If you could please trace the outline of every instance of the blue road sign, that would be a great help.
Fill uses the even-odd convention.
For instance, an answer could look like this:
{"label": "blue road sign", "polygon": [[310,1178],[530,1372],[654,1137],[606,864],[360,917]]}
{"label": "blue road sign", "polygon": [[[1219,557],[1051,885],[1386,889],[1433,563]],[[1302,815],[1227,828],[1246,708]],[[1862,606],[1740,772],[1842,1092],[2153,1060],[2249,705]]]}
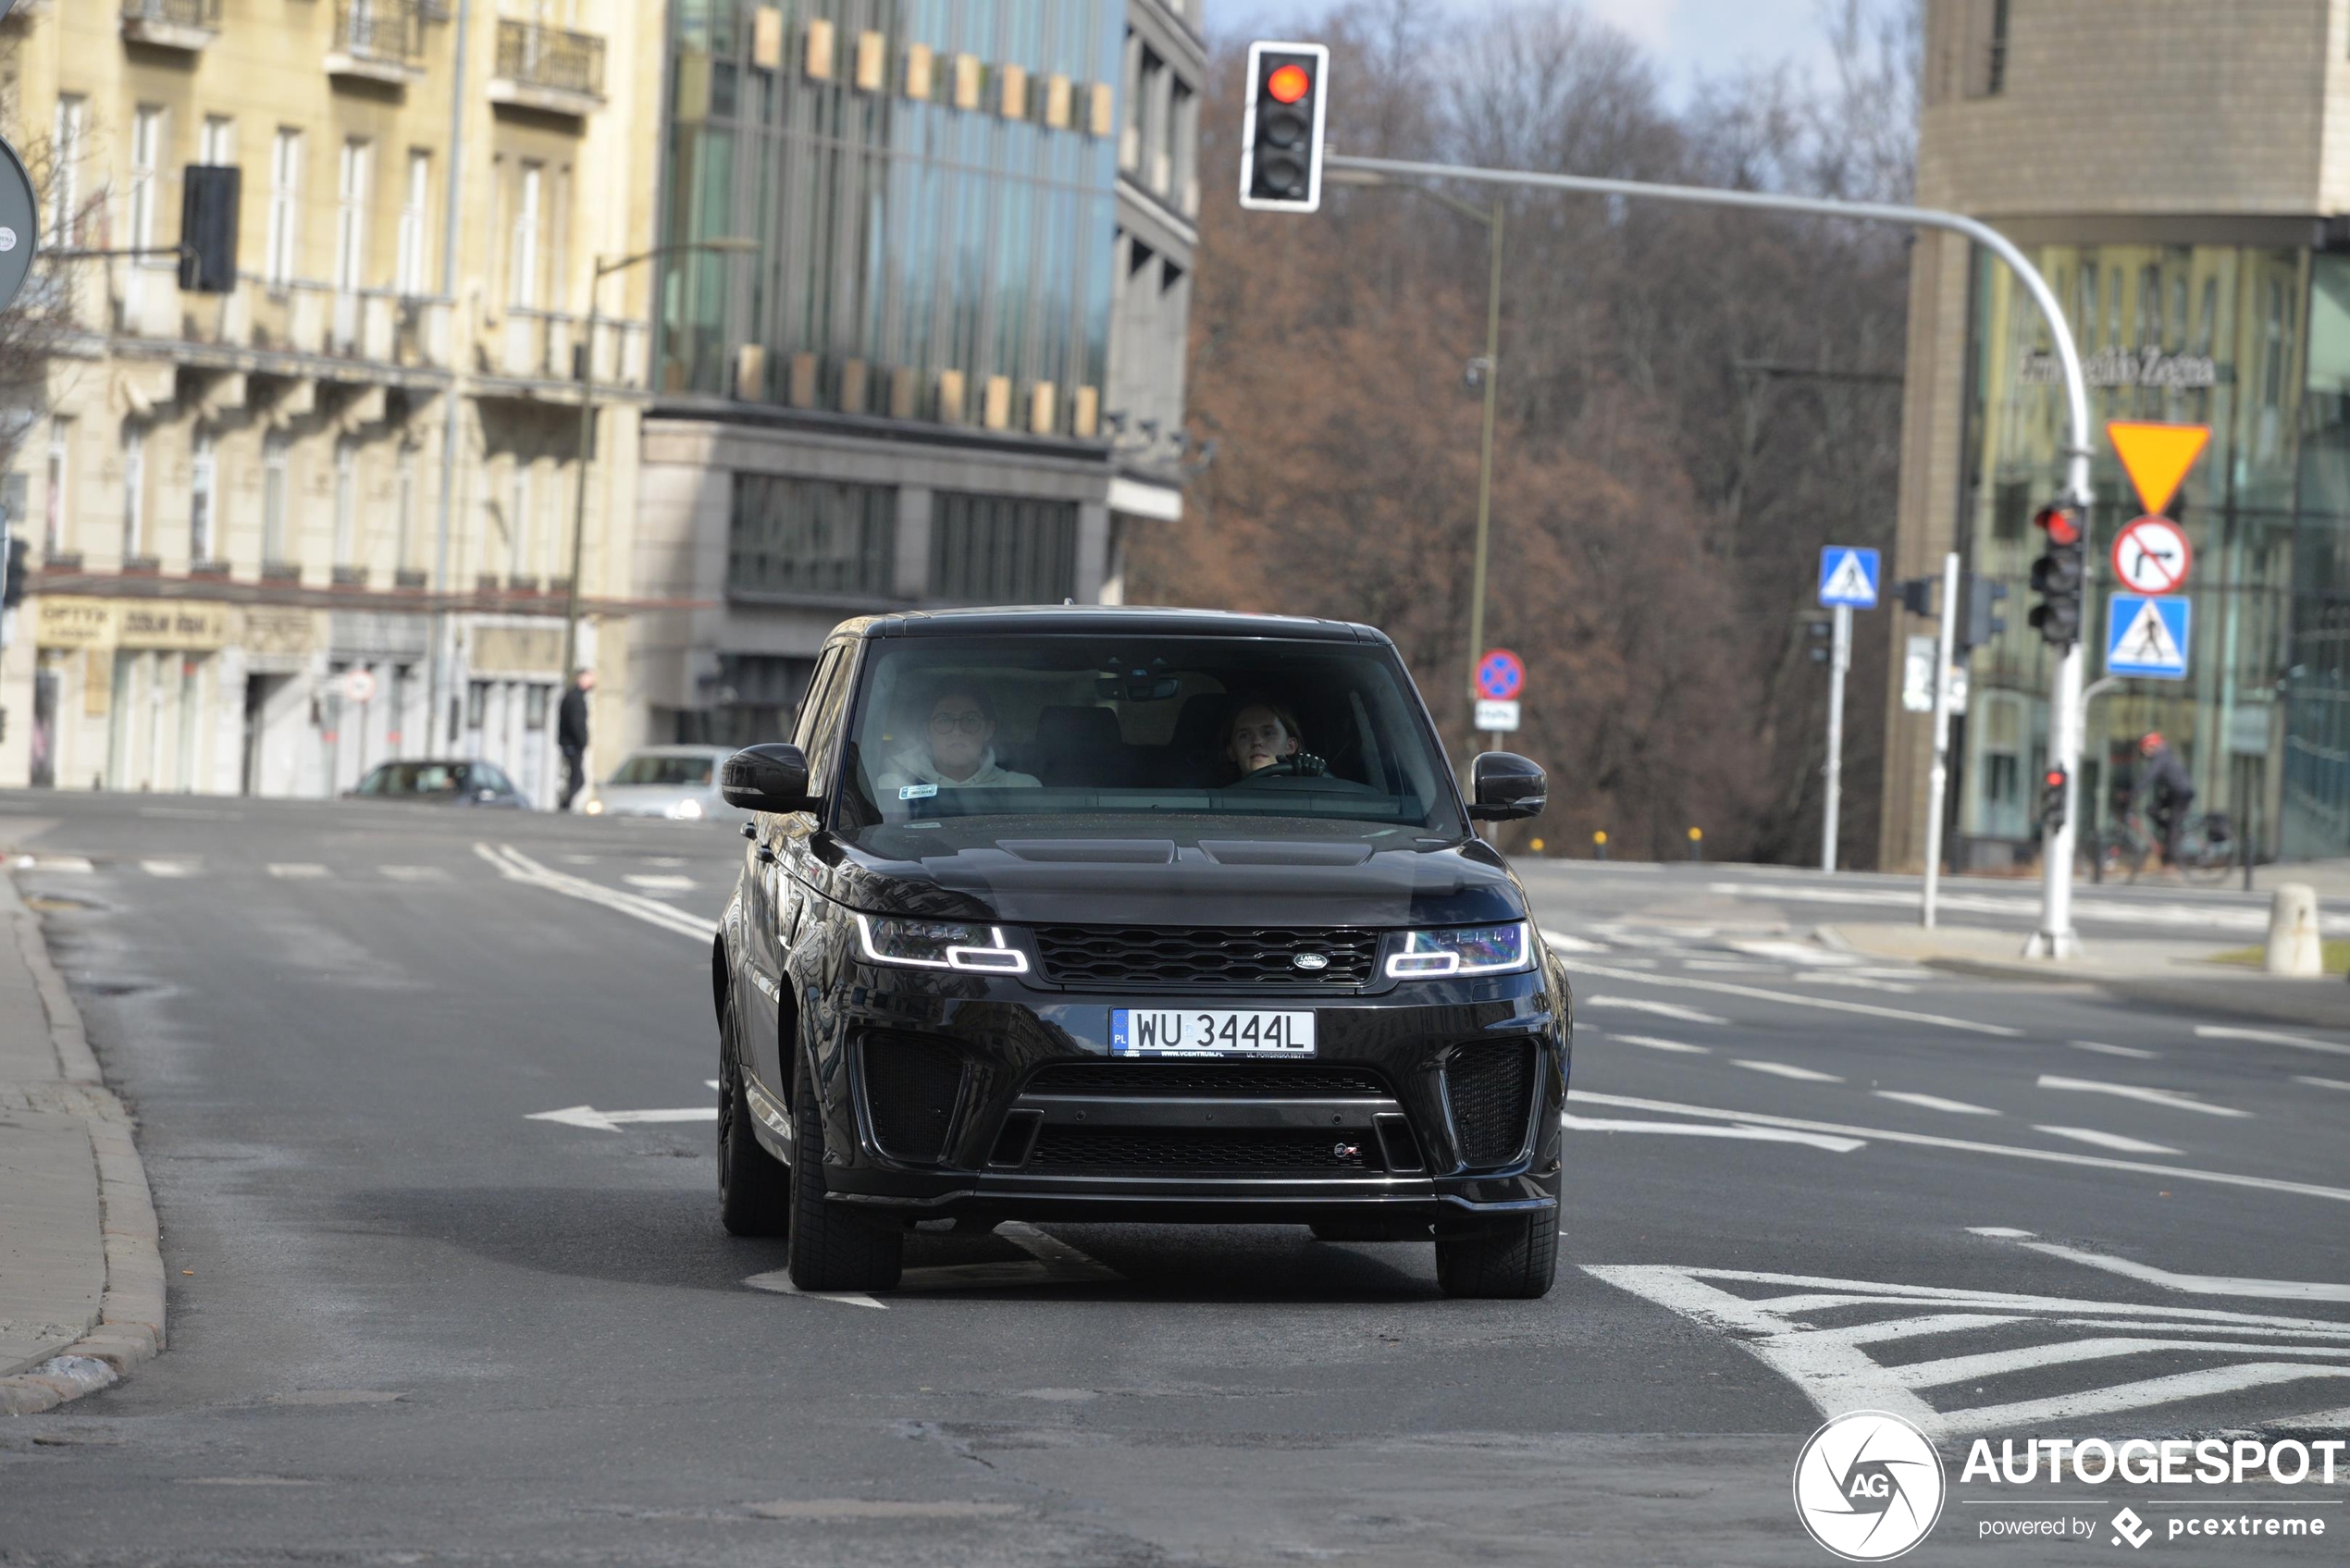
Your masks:
{"label": "blue road sign", "polygon": [[2108,674],[2183,680],[2186,677],[2191,629],[2191,599],[2184,595],[2146,596],[2115,593],[2110,599],[2105,667]]}
{"label": "blue road sign", "polygon": [[1876,549],[1830,546],[1822,549],[1817,602],[1824,607],[1874,608],[1879,600],[1880,558]]}
{"label": "blue road sign", "polygon": [[1517,699],[1525,685],[1525,667],[1519,657],[1507,648],[1488,649],[1479,661],[1476,673],[1476,684],[1478,695],[1489,700],[1504,701]]}

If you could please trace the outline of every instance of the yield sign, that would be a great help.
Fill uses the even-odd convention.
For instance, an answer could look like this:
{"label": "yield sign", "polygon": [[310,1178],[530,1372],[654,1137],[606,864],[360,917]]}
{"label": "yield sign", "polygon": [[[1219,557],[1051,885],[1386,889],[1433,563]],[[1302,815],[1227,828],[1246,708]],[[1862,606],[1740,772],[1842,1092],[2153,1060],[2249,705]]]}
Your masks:
{"label": "yield sign", "polygon": [[2136,490],[2146,513],[2158,513],[2166,507],[2209,439],[2209,426],[2128,421],[2109,421],[2106,430]]}

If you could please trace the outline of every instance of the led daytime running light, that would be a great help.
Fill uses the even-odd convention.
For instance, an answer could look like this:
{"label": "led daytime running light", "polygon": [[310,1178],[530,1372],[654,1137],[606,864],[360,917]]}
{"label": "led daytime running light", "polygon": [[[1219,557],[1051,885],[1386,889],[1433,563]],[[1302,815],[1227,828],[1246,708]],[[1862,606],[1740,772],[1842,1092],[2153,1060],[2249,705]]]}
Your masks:
{"label": "led daytime running light", "polygon": [[[1532,969],[1534,959],[1530,925],[1522,921],[1503,925],[1408,932],[1403,935],[1403,950],[1389,955],[1384,967],[1388,978],[1410,979],[1502,974]],[[1506,952],[1506,957],[1482,957],[1496,948]]]}
{"label": "led daytime running light", "polygon": [[1025,954],[1008,945],[1000,926],[988,927],[992,945],[949,945],[940,949],[942,956],[936,959],[880,952],[873,939],[872,917],[860,913],[854,913],[861,952],[866,960],[887,966],[1009,974],[1025,974],[1029,967]]}

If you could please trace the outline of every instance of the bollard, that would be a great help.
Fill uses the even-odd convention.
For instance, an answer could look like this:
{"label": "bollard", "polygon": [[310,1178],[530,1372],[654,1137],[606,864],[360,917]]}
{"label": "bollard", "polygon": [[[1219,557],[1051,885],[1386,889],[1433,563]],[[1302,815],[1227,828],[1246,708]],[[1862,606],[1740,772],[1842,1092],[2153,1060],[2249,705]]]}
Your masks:
{"label": "bollard", "polygon": [[1702,830],[1695,825],[1688,829],[1688,858],[1691,862],[1701,861],[1701,846],[1702,839]]}
{"label": "bollard", "polygon": [[1531,852],[1537,855],[1543,853],[1545,846],[1545,841],[1539,837],[1529,840],[1529,848]]}
{"label": "bollard", "polygon": [[2282,883],[2274,890],[2263,964],[2264,970],[2270,974],[2307,978],[2322,974],[2322,960],[2315,891],[2308,883]]}
{"label": "bollard", "polygon": [[1608,858],[1608,833],[1602,830],[1593,833],[1594,859],[1603,861]]}

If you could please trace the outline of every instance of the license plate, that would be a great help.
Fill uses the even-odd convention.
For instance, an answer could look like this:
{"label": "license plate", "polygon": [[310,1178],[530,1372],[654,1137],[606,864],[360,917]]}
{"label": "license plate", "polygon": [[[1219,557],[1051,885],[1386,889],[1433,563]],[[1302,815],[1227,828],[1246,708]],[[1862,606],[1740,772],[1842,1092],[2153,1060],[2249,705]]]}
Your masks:
{"label": "license plate", "polygon": [[1111,1053],[1115,1056],[1223,1056],[1310,1057],[1315,1054],[1315,1014],[1310,1011],[1113,1008],[1111,1012]]}

